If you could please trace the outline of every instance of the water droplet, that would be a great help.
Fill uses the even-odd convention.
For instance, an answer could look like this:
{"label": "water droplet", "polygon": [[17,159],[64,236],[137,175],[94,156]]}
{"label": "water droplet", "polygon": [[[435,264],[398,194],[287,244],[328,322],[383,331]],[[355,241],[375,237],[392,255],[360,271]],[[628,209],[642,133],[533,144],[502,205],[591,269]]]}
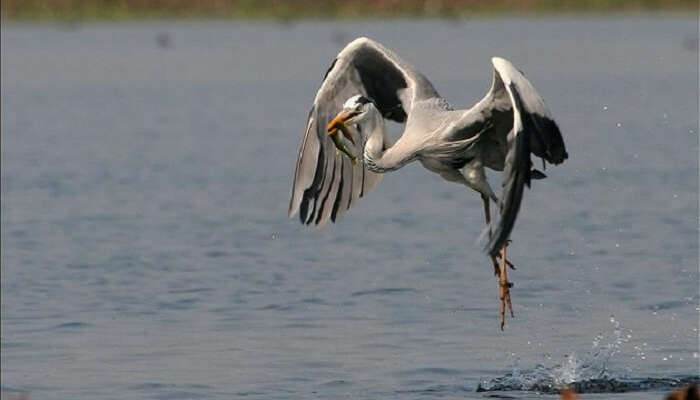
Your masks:
{"label": "water droplet", "polygon": [[668,361],[668,358],[667,357],[663,357],[662,360],[664,361]]}
{"label": "water droplet", "polygon": [[619,122],[615,125],[619,128],[622,127],[622,123]]}
{"label": "water droplet", "polygon": [[678,198],[678,194],[674,193],[673,196],[673,198]]}
{"label": "water droplet", "polygon": [[698,352],[694,352],[693,354],[693,358],[697,358],[695,359],[699,358],[699,356]]}
{"label": "water droplet", "polygon": [[619,242],[618,244],[617,242],[615,245],[616,248],[619,248],[620,246]]}
{"label": "water droplet", "polygon": [[605,104],[602,108],[603,111],[607,111],[608,110],[608,106],[606,105]]}

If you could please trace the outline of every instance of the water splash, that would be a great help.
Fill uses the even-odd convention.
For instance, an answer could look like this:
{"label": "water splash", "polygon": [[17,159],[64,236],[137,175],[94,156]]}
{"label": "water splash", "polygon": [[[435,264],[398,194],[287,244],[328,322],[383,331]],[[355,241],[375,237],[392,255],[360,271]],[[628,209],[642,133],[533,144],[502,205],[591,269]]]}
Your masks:
{"label": "water splash", "polygon": [[[612,393],[633,392],[653,390],[670,390],[698,383],[700,376],[683,376],[679,377],[657,378],[648,377],[646,378],[604,378],[573,382],[565,386],[579,394],[590,393]],[[557,386],[553,381],[545,379],[536,381],[531,385],[512,385],[504,381],[504,378],[498,378],[491,381],[486,385],[482,384],[477,388],[477,392],[496,391],[529,391],[547,394],[556,394],[560,392],[564,386]]]}
{"label": "water splash", "polygon": [[[610,363],[615,354],[619,353],[632,337],[631,331],[622,327],[618,320],[612,315],[609,319],[613,329],[607,333],[600,333],[593,339],[591,349],[580,356],[573,352],[565,357],[563,362],[549,367],[539,364],[531,369],[522,369],[516,359],[511,372],[502,377],[481,381],[477,389],[478,392],[489,391],[534,391],[544,393],[559,393],[563,387],[568,387],[579,393],[603,393],[637,391],[657,389],[668,389],[685,385],[698,381],[700,377],[696,376],[661,378],[632,378],[609,372]],[[636,349],[639,356],[641,349]]]}

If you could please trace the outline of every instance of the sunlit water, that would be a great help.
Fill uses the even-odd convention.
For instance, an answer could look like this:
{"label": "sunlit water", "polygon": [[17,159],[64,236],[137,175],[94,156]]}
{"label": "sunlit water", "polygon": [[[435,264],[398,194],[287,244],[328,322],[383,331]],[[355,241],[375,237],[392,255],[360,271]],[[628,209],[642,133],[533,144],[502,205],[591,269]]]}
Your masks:
{"label": "sunlit water", "polygon": [[[344,399],[483,398],[494,393],[520,398],[549,398],[564,383],[592,390],[585,398],[659,399],[665,390],[698,376],[698,119],[697,20],[693,18],[628,19],[306,23],[240,22],[141,23],[31,26],[5,24],[2,29],[2,394],[27,390],[31,399],[320,398]],[[471,105],[485,93],[491,80],[490,56],[505,56],[524,71],[547,101],[564,134],[572,158],[527,192],[509,252],[518,269],[512,273],[515,316],[499,331],[497,287],[490,264],[474,242],[484,226],[479,196],[412,165],[390,175],[338,224],[318,233],[285,217],[297,148],[310,104],[325,69],[342,44],[361,33],[380,40],[417,65],[454,105]]]}

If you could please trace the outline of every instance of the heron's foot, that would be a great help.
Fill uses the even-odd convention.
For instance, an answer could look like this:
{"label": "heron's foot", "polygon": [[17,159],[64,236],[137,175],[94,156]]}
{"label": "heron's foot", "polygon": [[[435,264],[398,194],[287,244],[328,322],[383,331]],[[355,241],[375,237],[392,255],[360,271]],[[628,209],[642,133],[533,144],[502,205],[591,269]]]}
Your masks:
{"label": "heron's foot", "polygon": [[505,329],[504,328],[505,322],[506,309],[509,310],[511,317],[514,317],[514,315],[510,293],[510,288],[513,288],[513,283],[506,280],[499,283],[500,312],[500,324],[501,330]]}
{"label": "heron's foot", "polygon": [[[499,288],[500,310],[501,330],[504,330],[506,309],[510,310],[511,317],[514,317],[510,292],[510,288],[514,287],[512,282],[508,281],[507,276],[508,267],[514,269],[512,263],[508,262],[506,255],[506,251],[509,241],[504,244],[504,245],[499,254],[498,257],[494,256],[494,265],[497,266],[497,275],[499,279]],[[500,260],[496,260],[496,258],[500,258]]]}
{"label": "heron's foot", "polygon": [[[496,255],[492,255],[491,258],[493,263],[494,269],[494,276],[499,277],[500,277],[500,263],[501,258],[500,254]],[[515,270],[517,269],[513,263],[510,260],[506,259],[506,264],[510,269]]]}

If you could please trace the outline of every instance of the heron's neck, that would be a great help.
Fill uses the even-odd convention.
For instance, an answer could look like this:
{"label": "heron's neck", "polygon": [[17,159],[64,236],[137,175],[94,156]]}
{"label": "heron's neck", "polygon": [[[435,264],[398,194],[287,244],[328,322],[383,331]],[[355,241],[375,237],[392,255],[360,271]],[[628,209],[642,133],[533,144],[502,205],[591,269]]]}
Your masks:
{"label": "heron's neck", "polygon": [[366,168],[372,172],[381,173],[392,171],[400,168],[413,158],[414,154],[405,147],[401,145],[401,139],[393,145],[389,144],[386,135],[384,120],[380,118],[372,125],[365,128],[371,128],[365,144],[363,155],[363,161]]}

